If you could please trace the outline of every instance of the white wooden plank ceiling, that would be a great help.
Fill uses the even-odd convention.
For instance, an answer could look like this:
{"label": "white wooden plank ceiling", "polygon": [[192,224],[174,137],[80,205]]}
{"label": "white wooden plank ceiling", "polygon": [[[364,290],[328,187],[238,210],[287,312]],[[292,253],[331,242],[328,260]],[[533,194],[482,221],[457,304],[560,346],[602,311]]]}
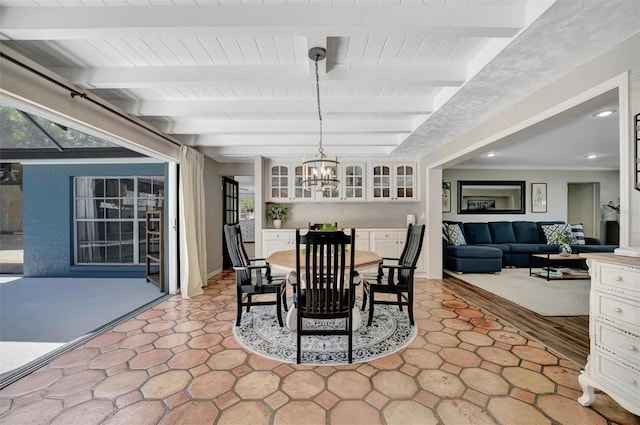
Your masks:
{"label": "white wooden plank ceiling", "polygon": [[280,156],[317,153],[318,131],[313,63],[308,57],[308,49],[317,46],[327,48],[327,59],[319,64],[325,152],[345,156],[388,156],[408,149],[396,149],[513,40],[553,4],[554,0],[401,0],[395,1],[341,0],[0,0],[0,41],[82,87],[220,161],[235,160],[253,155]]}

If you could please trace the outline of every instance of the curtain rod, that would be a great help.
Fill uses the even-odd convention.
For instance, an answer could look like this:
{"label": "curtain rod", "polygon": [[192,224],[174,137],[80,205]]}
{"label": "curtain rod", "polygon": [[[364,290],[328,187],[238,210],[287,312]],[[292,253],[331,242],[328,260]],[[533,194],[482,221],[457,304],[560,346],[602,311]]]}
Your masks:
{"label": "curtain rod", "polygon": [[81,92],[70,86],[32,67],[9,55],[4,52],[0,52],[0,57],[4,58],[22,68],[27,70],[52,83],[69,91],[72,98],[79,97],[85,99],[98,106],[130,122],[146,130],[151,132],[169,142],[181,148],[182,144],[173,140],[166,135],[155,129],[146,126],[135,120],[128,115],[98,101],[92,98],[85,92]]}

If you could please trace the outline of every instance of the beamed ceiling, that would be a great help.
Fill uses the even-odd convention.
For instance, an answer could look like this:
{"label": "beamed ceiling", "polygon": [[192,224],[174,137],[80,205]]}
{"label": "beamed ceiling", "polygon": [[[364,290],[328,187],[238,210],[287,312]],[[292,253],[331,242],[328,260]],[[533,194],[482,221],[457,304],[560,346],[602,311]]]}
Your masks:
{"label": "beamed ceiling", "polygon": [[271,157],[300,156],[317,152],[319,123],[316,109],[314,63],[308,57],[309,48],[318,46],[327,49],[327,59],[320,63],[320,92],[323,115],[325,152],[342,156],[424,156],[466,131],[638,31],[636,0],[587,1],[571,0],[421,0],[414,1],[322,0],[313,1],[229,0],[0,0],[0,39],[6,45],[70,81],[219,161],[237,161],[260,155]]}

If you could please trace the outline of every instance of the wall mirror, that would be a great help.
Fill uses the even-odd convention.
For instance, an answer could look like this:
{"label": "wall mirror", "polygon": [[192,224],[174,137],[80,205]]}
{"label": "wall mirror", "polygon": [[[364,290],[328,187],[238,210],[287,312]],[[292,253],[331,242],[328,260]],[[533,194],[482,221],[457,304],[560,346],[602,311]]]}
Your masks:
{"label": "wall mirror", "polygon": [[457,210],[458,214],[525,214],[525,181],[497,181],[475,180],[473,181],[458,181],[457,191],[458,199]]}

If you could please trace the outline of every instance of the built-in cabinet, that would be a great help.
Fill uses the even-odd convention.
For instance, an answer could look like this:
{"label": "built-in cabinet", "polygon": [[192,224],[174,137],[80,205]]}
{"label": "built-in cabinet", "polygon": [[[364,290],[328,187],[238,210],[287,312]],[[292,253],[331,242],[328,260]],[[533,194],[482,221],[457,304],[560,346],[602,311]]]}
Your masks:
{"label": "built-in cabinet", "polygon": [[372,163],[370,169],[369,199],[376,201],[417,201],[417,177],[416,173],[417,169],[416,163],[399,163]]}
{"label": "built-in cabinet", "polygon": [[301,163],[270,163],[267,167],[267,177],[266,198],[267,202],[300,202],[323,201],[335,202],[346,201],[352,202],[363,201],[417,201],[417,164],[412,162],[374,163],[343,161],[340,167],[340,185],[337,190],[324,192],[306,191],[303,187],[303,168]]}
{"label": "built-in cabinet", "polygon": [[590,352],[587,363],[579,378],[584,394],[577,400],[584,406],[590,405],[595,399],[594,388],[602,390],[626,409],[636,415],[640,415],[640,339],[640,258],[617,256],[609,253],[603,254],[580,254],[587,257],[592,278],[590,296],[590,314],[589,321],[590,343]]}
{"label": "built-in cabinet", "polygon": [[[356,240],[355,242],[356,250],[372,251],[382,257],[397,258],[401,255],[405,243],[407,230],[404,228],[391,228],[387,229],[370,229],[362,230],[356,229]],[[263,257],[267,257],[276,251],[289,250],[295,249],[295,230],[291,229],[283,229],[277,230],[263,229],[262,234],[263,246]],[[423,271],[423,250],[417,265],[417,272]]]}

